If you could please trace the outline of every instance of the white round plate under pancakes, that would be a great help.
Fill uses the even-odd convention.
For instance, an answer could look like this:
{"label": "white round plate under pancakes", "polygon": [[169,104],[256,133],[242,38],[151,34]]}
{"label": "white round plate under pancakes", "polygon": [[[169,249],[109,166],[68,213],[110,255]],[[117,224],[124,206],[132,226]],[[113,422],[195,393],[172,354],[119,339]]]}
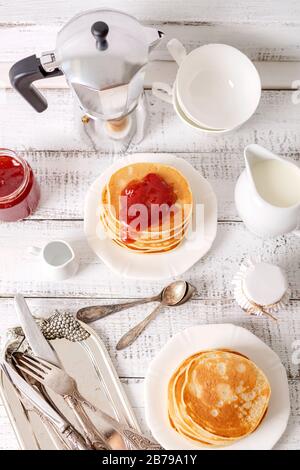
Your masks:
{"label": "white round plate under pancakes", "polygon": [[[208,181],[186,161],[171,154],[156,155],[150,154],[136,154],[123,157],[114,163],[98,177],[88,190],[85,201],[84,216],[84,230],[89,244],[98,257],[116,274],[129,278],[145,280],[162,280],[181,275],[190,268],[209,251],[216,236],[217,228],[217,202],[216,197]],[[105,230],[100,220],[100,213],[101,197],[103,188],[112,174],[120,168],[136,162],[146,162],[148,161],[173,166],[181,172],[189,182],[193,195],[194,203],[202,203],[204,207],[204,216],[198,217],[195,232],[192,239],[186,239],[175,249],[165,253],[145,254],[133,253],[117,245],[112,239],[107,237]]]}
{"label": "white round plate under pancakes", "polygon": [[218,448],[224,450],[271,450],[286,429],[290,411],[289,388],[285,369],[276,353],[257,337],[246,329],[230,324],[212,324],[210,325],[197,325],[187,329],[173,337],[160,351],[150,365],[145,382],[145,402],[147,423],[154,437],[165,449],[174,450],[193,450],[197,449],[204,450],[209,449],[199,447],[191,441],[178,434],[170,425],[168,417],[168,385],[174,371],[186,358],[198,352],[211,349],[230,349],[242,353],[257,365],[265,374],[269,381],[271,388],[271,396],[268,411],[260,425],[253,433],[229,446]]}

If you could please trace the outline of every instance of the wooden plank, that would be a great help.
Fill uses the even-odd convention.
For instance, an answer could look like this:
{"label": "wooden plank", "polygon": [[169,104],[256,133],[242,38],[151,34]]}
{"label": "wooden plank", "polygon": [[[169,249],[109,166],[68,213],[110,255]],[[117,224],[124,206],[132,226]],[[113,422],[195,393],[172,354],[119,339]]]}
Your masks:
{"label": "wooden plank", "polygon": [[164,39],[156,49],[158,53],[155,57],[168,58],[168,54],[163,55],[167,41],[173,37],[178,38],[185,46],[188,52],[204,44],[215,43],[223,43],[228,44],[241,50],[253,60],[258,61],[276,61],[299,60],[300,49],[299,46],[299,24],[296,22],[286,24],[282,22],[282,18],[278,18],[277,25],[268,22],[264,23],[260,23],[256,20],[252,23],[245,24],[243,21],[239,22],[229,21],[201,23],[171,23],[153,24],[165,33]]}
{"label": "wooden plank", "polygon": [[[96,257],[89,247],[83,233],[83,223],[79,221],[53,221],[29,221],[11,224],[0,224],[1,255],[0,264],[0,288],[1,296],[10,296],[20,291],[29,296],[40,297],[54,296],[59,297],[133,297],[153,294],[160,291],[163,283],[155,281],[146,283],[140,280],[131,280],[120,278],[106,267],[101,260]],[[210,252],[185,274],[185,278],[198,286],[200,297],[204,299],[213,299],[232,298],[232,290],[231,281],[242,259],[248,256],[260,255],[266,260],[282,266],[287,273],[292,291],[292,298],[300,299],[299,259],[295,254],[299,249],[299,238],[292,235],[283,236],[272,240],[263,240],[252,235],[241,223],[228,222],[219,224],[217,237]],[[81,268],[76,276],[64,282],[50,282],[43,277],[42,267],[35,257],[26,254],[27,247],[34,245],[41,246],[50,239],[65,239],[71,242],[80,259]]]}
{"label": "wooden plank", "polygon": [[[92,183],[113,161],[113,157],[109,155],[103,155],[99,158],[98,152],[85,152],[73,151],[66,152],[46,151],[20,152],[23,157],[27,159],[34,170],[42,189],[42,198],[37,212],[33,214],[32,219],[83,219],[83,203],[86,192]],[[217,195],[219,203],[219,220],[239,220],[236,211],[233,196],[235,183],[244,166],[243,154],[219,153],[203,154],[180,154],[180,156],[190,163],[206,178],[210,181]]]}
{"label": "wooden plank", "polygon": [[[300,61],[278,62],[267,61],[259,62],[254,63],[260,75],[263,90],[296,90],[299,86],[297,79],[300,75]],[[145,89],[151,89],[154,81],[163,81],[169,83],[173,83],[175,79],[178,67],[174,61],[161,59],[162,60],[155,60],[148,64],[145,79]],[[37,85],[39,89],[66,89],[68,86],[64,77],[60,76],[40,81]],[[14,62],[0,62],[0,89],[11,88],[9,77],[9,70]]]}
{"label": "wooden plank", "polygon": [[[258,23],[262,22],[276,24],[281,23],[296,23],[300,16],[300,6],[298,0],[266,0],[262,2],[258,0],[252,0],[245,2],[234,0],[227,2],[220,0],[190,0],[186,3],[179,0],[161,0],[157,1],[139,0],[110,0],[109,8],[119,9],[135,16],[142,20],[147,20],[192,22],[196,21],[209,22],[225,21],[246,23],[254,21]],[[27,0],[18,3],[17,8],[15,1],[7,1],[1,4],[1,24],[33,24],[38,23],[47,24],[51,23],[60,24],[65,22],[78,12],[89,9],[104,7],[108,7],[107,0],[86,0],[83,5],[82,0],[53,0],[50,4],[42,0]]]}
{"label": "wooden plank", "polygon": [[[147,133],[143,141],[138,145],[129,147],[128,152],[163,152],[206,153],[223,152],[242,153],[245,146],[250,143],[258,143],[275,152],[285,154],[298,153],[300,145],[300,135],[299,131],[300,121],[299,104],[293,104],[293,92],[285,91],[264,91],[257,112],[247,123],[240,128],[230,133],[219,135],[210,135],[202,133],[197,133],[183,124],[176,115],[172,106],[155,98],[150,91],[146,91],[149,114],[149,124]],[[0,140],[3,147],[11,147],[21,150],[96,150],[100,153],[114,152],[114,143],[102,137],[98,143],[93,144],[90,139],[83,131],[78,108],[69,90],[43,90],[49,102],[49,107],[47,111],[41,114],[36,113],[17,93],[11,90],[0,90],[0,106],[5,112],[0,112]]]}
{"label": "wooden plank", "polygon": [[[114,158],[110,155],[100,155],[94,151],[69,151],[65,152],[53,151],[28,151],[20,154],[28,160],[34,170],[42,189],[42,196],[39,208],[31,219],[83,219],[83,203],[86,192],[94,180],[113,162]],[[179,155],[195,168],[206,178],[210,181],[216,193],[218,201],[218,217],[220,221],[236,221],[240,220],[236,212],[234,200],[234,188],[238,177],[244,168],[244,158],[242,153],[192,153]],[[300,154],[293,155],[295,161],[300,161]]]}
{"label": "wooden plank", "polygon": [[[291,88],[293,81],[300,76],[299,63],[291,63],[286,61],[300,61],[300,48],[298,42],[300,34],[300,26],[294,23],[284,24],[279,23],[275,26],[269,23],[265,24],[221,23],[199,23],[162,22],[150,24],[165,32],[165,37],[154,50],[151,55],[153,62],[148,68],[145,83],[146,87],[150,87],[153,80],[164,80],[173,79],[176,72],[176,67],[174,63],[168,64],[171,58],[166,48],[166,43],[170,38],[175,37],[181,41],[189,51],[201,45],[211,42],[216,42],[229,44],[240,49],[255,61],[261,75],[263,89]],[[0,27],[0,87],[10,87],[8,76],[9,69],[13,63],[22,58],[35,53],[39,56],[44,51],[55,49],[56,35],[61,26],[56,23],[39,25],[10,24]],[[66,88],[66,81],[61,77],[41,81],[39,87],[44,88]],[[284,60],[283,65],[277,63]],[[270,60],[275,63],[269,65]]]}
{"label": "wooden plank", "polygon": [[21,155],[29,161],[36,175],[41,187],[41,200],[37,212],[33,215],[33,219],[82,219],[84,202],[86,191],[92,183],[103,170],[113,163],[114,158],[110,155],[100,155],[95,151],[89,152],[71,151],[67,152],[45,151],[37,151],[33,152],[21,152]]}
{"label": "wooden plank", "polygon": [[[169,339],[186,328],[199,324],[216,323],[233,323],[248,329],[266,343],[278,354],[286,369],[289,379],[300,380],[299,365],[292,362],[293,344],[300,336],[300,324],[298,320],[300,311],[300,301],[291,301],[284,311],[278,312],[278,322],[271,321],[267,318],[249,316],[242,311],[235,302],[224,295],[222,299],[208,300],[192,300],[187,305],[174,308],[166,308],[156,320],[152,322],[143,334],[130,348],[117,352],[115,346],[118,340],[127,330],[139,321],[154,308],[154,305],[141,306],[109,316],[92,324],[93,327],[105,343],[119,376],[125,378],[143,378],[150,362]],[[56,309],[74,314],[84,306],[99,304],[97,300],[89,298],[82,299],[36,298],[28,298],[28,303],[34,315],[46,317],[52,314]],[[18,323],[13,304],[13,299],[0,299],[1,318],[0,333],[3,341],[5,331]],[[109,304],[113,302],[111,298],[101,299],[101,304]],[[125,299],[121,298],[114,300],[121,302]]]}
{"label": "wooden plank", "polygon": [[[20,291],[29,296],[40,297],[54,296],[59,297],[133,297],[153,294],[160,291],[163,283],[159,282],[144,282],[140,280],[131,280],[120,278],[106,267],[101,260],[96,257],[89,247],[83,233],[83,223],[79,221],[29,221],[11,224],[0,224],[0,290],[1,296],[10,296]],[[210,299],[232,298],[231,281],[242,259],[248,256],[262,255],[266,260],[282,266],[287,272],[292,292],[292,298],[300,299],[299,259],[295,254],[299,249],[299,238],[292,235],[287,235],[271,240],[263,240],[252,235],[241,223],[231,222],[219,223],[217,237],[210,252],[183,276],[199,287],[199,294],[201,298]],[[27,247],[34,245],[40,246],[52,239],[65,239],[71,242],[80,259],[81,268],[76,276],[64,282],[48,282],[43,275],[42,267],[35,257],[26,254]]]}
{"label": "wooden plank", "polygon": [[300,76],[299,62],[273,62],[255,62],[255,65],[260,75],[261,80],[262,84],[262,88],[266,90],[274,90],[293,89],[297,90],[299,87],[299,83],[298,78],[294,78]]}
{"label": "wooden plank", "polygon": [[[171,58],[166,48],[167,41],[174,37],[178,38],[189,51],[201,45],[211,43],[224,43],[239,48],[253,60],[258,61],[294,61],[300,58],[299,36],[300,30],[300,24],[295,22],[286,24],[282,22],[282,18],[278,18],[278,23],[275,25],[269,22],[260,24],[256,21],[248,24],[242,22],[226,21],[216,23],[212,22],[201,22],[185,23],[181,20],[177,22],[167,21],[151,21],[146,24],[163,31],[165,35],[161,42],[157,45],[151,54],[152,59],[170,60]],[[39,55],[45,51],[54,50],[56,45],[56,36],[62,25],[56,24],[10,24],[4,25],[0,25],[0,56],[2,62],[14,62],[29,55],[35,54]]]}

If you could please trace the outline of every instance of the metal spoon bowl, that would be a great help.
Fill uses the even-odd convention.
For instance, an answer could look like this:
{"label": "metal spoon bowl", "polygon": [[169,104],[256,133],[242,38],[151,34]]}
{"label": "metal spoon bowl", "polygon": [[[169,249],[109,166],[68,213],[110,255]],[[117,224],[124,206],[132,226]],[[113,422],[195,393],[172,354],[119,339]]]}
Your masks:
{"label": "metal spoon bowl", "polygon": [[172,306],[174,306],[178,304],[184,298],[187,291],[188,285],[186,281],[179,280],[172,283],[165,287],[162,292],[161,303],[165,305]]}

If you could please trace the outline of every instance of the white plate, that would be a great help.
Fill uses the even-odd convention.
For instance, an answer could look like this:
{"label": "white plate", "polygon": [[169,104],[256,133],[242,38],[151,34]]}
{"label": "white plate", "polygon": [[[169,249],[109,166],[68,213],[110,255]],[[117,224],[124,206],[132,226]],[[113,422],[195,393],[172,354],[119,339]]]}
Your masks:
{"label": "white plate", "polygon": [[246,329],[230,324],[213,324],[211,325],[200,325],[189,328],[178,334],[167,343],[152,362],[148,371],[145,386],[146,419],[149,427],[154,437],[165,449],[182,450],[192,450],[199,449],[196,444],[180,435],[170,426],[167,411],[168,407],[167,392],[169,381],[173,373],[183,360],[193,354],[203,350],[219,348],[225,348],[237,351],[247,356],[260,367],[267,377],[271,387],[271,396],[268,411],[259,427],[250,435],[222,449],[238,450],[247,449],[266,450],[272,448],[284,432],[288,421],[290,411],[289,390],[286,372],[278,357],[267,345]]}
{"label": "white plate", "polygon": [[[181,275],[208,252],[215,238],[217,229],[217,200],[209,182],[186,161],[171,154],[156,155],[150,154],[136,154],[120,158],[99,176],[89,189],[86,196],[84,214],[84,230],[89,244],[98,257],[111,269],[117,274],[122,276],[144,280],[161,280]],[[181,171],[189,182],[193,195],[194,203],[203,204],[204,210],[196,220],[196,228],[192,238],[186,239],[176,248],[170,252],[154,254],[145,254],[133,253],[126,249],[118,246],[107,236],[99,217],[102,189],[112,174],[122,167],[137,162],[156,162],[172,166]]]}

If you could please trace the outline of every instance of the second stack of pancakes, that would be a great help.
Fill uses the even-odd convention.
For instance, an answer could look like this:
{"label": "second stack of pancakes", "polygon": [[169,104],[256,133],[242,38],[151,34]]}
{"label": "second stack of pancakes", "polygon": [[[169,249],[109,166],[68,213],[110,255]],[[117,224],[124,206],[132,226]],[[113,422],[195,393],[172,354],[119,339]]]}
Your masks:
{"label": "second stack of pancakes", "polygon": [[187,358],[175,371],[169,383],[168,394],[168,408],[170,424],[178,433],[201,446],[215,447],[229,445],[251,434],[261,423],[266,413],[268,407],[271,391],[269,383],[263,372],[249,359],[237,352],[222,350],[213,350],[200,352]]}

